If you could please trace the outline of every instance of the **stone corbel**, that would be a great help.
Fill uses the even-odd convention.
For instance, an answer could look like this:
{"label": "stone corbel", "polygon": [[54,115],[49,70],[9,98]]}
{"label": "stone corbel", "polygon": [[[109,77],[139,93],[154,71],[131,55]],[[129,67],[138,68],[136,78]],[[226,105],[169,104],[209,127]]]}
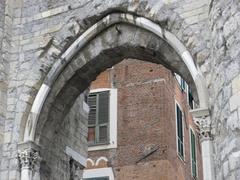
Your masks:
{"label": "stone corbel", "polygon": [[23,168],[34,169],[36,164],[38,163],[40,157],[38,152],[36,152],[31,149],[27,149],[23,151],[20,151],[18,154],[20,168]]}
{"label": "stone corbel", "polygon": [[35,142],[27,141],[29,142],[22,143],[18,145],[18,159],[21,175],[21,180],[39,180],[40,178],[39,173],[41,158],[39,154],[39,146],[34,143]]}
{"label": "stone corbel", "polygon": [[194,118],[194,121],[197,126],[199,130],[199,134],[201,142],[202,141],[208,139],[208,140],[212,140],[213,138],[212,134],[211,133],[211,124],[209,116],[208,117]]}
{"label": "stone corbel", "polygon": [[197,126],[199,132],[200,139],[201,141],[208,140],[212,140],[213,138],[212,134],[211,133],[211,123],[209,114],[209,110],[207,109],[195,109],[191,111],[194,121],[194,122]]}

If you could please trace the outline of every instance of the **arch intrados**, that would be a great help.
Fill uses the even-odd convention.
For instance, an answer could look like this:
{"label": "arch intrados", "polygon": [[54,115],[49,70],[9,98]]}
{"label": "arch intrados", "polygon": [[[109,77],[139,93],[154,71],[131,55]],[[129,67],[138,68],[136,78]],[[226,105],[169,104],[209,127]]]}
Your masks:
{"label": "arch intrados", "polygon": [[[46,101],[41,114],[39,118],[38,130],[36,132],[37,137],[42,133],[41,129],[43,129],[45,133],[52,133],[51,135],[49,134],[48,137],[52,137],[54,132],[49,132],[48,129],[53,130],[53,127],[56,127],[57,121],[59,122],[64,118],[68,111],[66,108],[70,108],[73,104],[78,95],[82,92],[90,85],[91,81],[95,80],[98,74],[102,72],[109,67],[111,67],[124,59],[128,58],[139,59],[137,60],[147,61],[159,64],[162,64],[162,60],[158,57],[163,57],[160,53],[152,51],[153,50],[142,48],[144,47],[128,46],[126,48],[126,44],[124,44],[124,47],[115,47],[118,52],[118,56],[114,53],[112,48],[100,52],[97,56],[93,58],[83,66],[77,70],[75,74],[71,77],[67,78],[67,75],[65,75],[65,72],[69,72],[68,68],[72,68],[70,63],[64,70],[62,74],[66,83],[66,84],[62,83],[62,86],[59,88],[59,82],[64,82],[58,78],[56,83],[57,85],[53,87]],[[47,119],[52,119],[46,125],[45,122]],[[125,52],[135,52],[134,54]],[[80,53],[78,57],[83,57]],[[58,89],[61,89],[61,91],[57,93]],[[57,114],[56,112],[60,109],[61,109]],[[38,138],[34,140],[38,142]],[[48,118],[45,116],[49,114]],[[91,48],[95,48],[92,45]],[[71,93],[71,96],[67,95]],[[56,98],[56,94],[58,94]]]}
{"label": "arch intrados", "polygon": [[144,29],[154,34],[169,44],[177,53],[182,59],[187,68],[190,73],[192,78],[195,83],[197,89],[198,95],[200,102],[200,108],[206,109],[208,104],[207,99],[207,92],[203,82],[203,78],[197,67],[195,65],[189,53],[183,45],[174,35],[167,31],[162,29],[161,27],[153,22],[142,17],[136,17],[132,15],[118,13],[120,14],[113,14],[109,15],[91,27],[77,39],[73,43],[62,55],[60,59],[55,63],[50,71],[47,76],[37,95],[35,99],[30,113],[28,119],[27,124],[25,129],[24,142],[29,140],[34,141],[35,133],[40,112],[41,114],[42,107],[55,81],[59,76],[63,70],[81,48],[82,48],[92,39],[99,33],[100,33],[105,29],[115,24],[124,23],[130,24]]}

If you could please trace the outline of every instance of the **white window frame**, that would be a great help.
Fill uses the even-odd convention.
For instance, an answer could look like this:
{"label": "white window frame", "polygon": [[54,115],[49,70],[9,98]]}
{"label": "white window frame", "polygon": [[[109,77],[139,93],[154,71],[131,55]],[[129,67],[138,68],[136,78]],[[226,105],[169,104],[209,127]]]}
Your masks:
{"label": "white window frame", "polygon": [[100,88],[98,89],[90,90],[90,93],[96,93],[104,91],[109,91],[109,101],[110,99],[109,108],[110,106],[109,115],[109,144],[97,145],[98,144],[88,147],[88,151],[93,151],[106,149],[110,149],[117,148],[117,89],[111,88]]}
{"label": "white window frame", "polygon": [[[182,108],[178,102],[177,101],[176,99],[175,102],[175,116],[176,132],[176,145],[177,149],[176,147],[177,156],[184,162],[185,162],[185,134],[184,132],[185,128],[184,117],[185,119],[184,114]],[[178,152],[178,137],[177,126],[178,128],[177,119],[177,104],[179,108],[182,112],[182,122],[183,128],[182,126],[183,130],[183,157],[180,156]]]}
{"label": "white window frame", "polygon": [[[185,92],[187,92],[187,90],[188,84],[186,82],[179,74],[175,73],[175,77],[181,90]],[[185,88],[183,89],[181,84],[182,82],[181,81],[183,80],[185,84]]]}
{"label": "white window frame", "polygon": [[[190,144],[189,142],[190,146],[190,154],[191,168],[191,176],[196,179],[198,178],[198,173],[197,158],[197,145],[196,147],[197,143],[197,139],[196,136],[197,137],[195,132],[191,126],[189,128],[189,138]],[[192,151],[191,147],[192,149],[191,144],[191,129],[195,137],[195,143],[196,155],[196,177],[193,177],[192,168]]]}
{"label": "white window frame", "polygon": [[[186,85],[187,89],[186,93],[187,95],[187,101],[189,109],[191,110],[191,106],[190,108],[189,101],[190,101],[189,98],[189,90],[190,86],[189,88],[188,84],[186,84],[187,86]],[[195,101],[193,99],[193,108],[192,109],[195,109],[196,105],[195,106]]]}
{"label": "white window frame", "polygon": [[114,180],[114,176],[113,171],[111,167],[107,167],[109,168],[104,168],[88,169],[83,171],[83,179],[88,178],[96,178],[105,177],[109,177],[109,180]]}

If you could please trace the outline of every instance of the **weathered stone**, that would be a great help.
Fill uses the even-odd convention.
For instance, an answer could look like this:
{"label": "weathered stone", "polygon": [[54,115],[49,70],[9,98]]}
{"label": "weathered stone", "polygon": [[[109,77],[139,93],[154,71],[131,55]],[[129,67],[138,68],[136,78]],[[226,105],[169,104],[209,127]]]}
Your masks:
{"label": "weathered stone", "polygon": [[240,75],[239,75],[233,79],[232,84],[232,92],[233,94],[237,94],[240,90]]}
{"label": "weathered stone", "polygon": [[224,29],[223,27],[224,32],[224,36],[227,37],[228,36],[236,30],[238,26],[237,27],[237,22],[235,18],[233,17],[229,17],[231,18],[227,21],[226,22],[224,25]]}
{"label": "weathered stone", "polygon": [[229,162],[227,161],[223,163],[223,177],[226,178],[229,172]]}
{"label": "weathered stone", "polygon": [[[200,1],[194,0],[160,0],[137,1],[127,0],[111,1],[107,0],[99,1],[81,1],[47,0],[40,3],[36,0],[16,1],[12,0],[6,1],[2,0],[0,4],[0,80],[4,85],[0,86],[1,99],[0,112],[1,116],[0,125],[0,143],[7,143],[2,146],[6,151],[0,154],[1,161],[9,162],[1,159],[1,155],[10,156],[17,150],[16,141],[20,143],[23,139],[24,130],[32,104],[43,81],[57,59],[73,42],[77,38],[104,16],[112,12],[129,12],[144,17],[158,24],[172,32],[188,49],[205,77],[210,96],[210,108],[213,127],[217,127],[215,141],[215,156],[220,158],[222,151],[217,147],[228,146],[225,140],[229,141],[239,135],[238,127],[240,112],[239,62],[240,46],[239,40],[240,34],[239,1],[221,0],[216,1],[204,0]],[[86,48],[79,59],[73,61],[71,68],[65,70],[64,77],[59,77],[56,83],[57,87],[53,87],[53,93],[44,108],[49,109],[56,105],[52,119],[47,119],[48,114],[40,114],[41,118],[47,121],[58,118],[64,120],[70,118],[69,112],[61,111],[65,108],[70,110],[64,106],[65,100],[70,107],[78,93],[83,91],[99,72],[119,61],[125,56],[136,56],[145,60],[154,56],[152,62],[161,62],[172,70],[181,72],[186,79],[193,81],[186,67],[179,65],[180,59],[168,46],[149,33],[129,26],[113,26],[110,33],[104,32],[96,37],[92,44],[84,46]],[[215,168],[217,179],[230,178],[239,179],[240,171],[237,163],[233,163],[229,160],[218,158],[220,162]],[[57,151],[56,155],[50,149],[46,154],[45,159],[53,159],[59,156],[66,160],[58,149],[58,144],[71,143],[71,139],[64,142],[60,138],[56,138],[56,144],[51,146]],[[15,163],[11,163],[11,171],[1,168],[1,179],[13,179],[17,175]],[[86,123],[79,124],[81,131],[82,143],[87,132]],[[66,81],[69,82],[69,90],[62,99],[58,97],[64,92],[60,87],[65,87]],[[75,81],[68,81],[76,71],[81,80],[76,78]],[[90,63],[89,69],[78,71],[86,62]],[[240,147],[234,142],[230,147],[239,151]],[[223,157],[232,157],[232,153],[227,150]],[[83,84],[82,88],[71,85],[77,82]],[[80,147],[79,151],[86,155],[86,149]],[[62,102],[54,105],[56,96]],[[46,138],[51,138],[52,133],[46,132]],[[95,58],[99,55],[99,61],[91,61],[91,58]],[[59,122],[50,126],[62,127]],[[43,145],[53,141],[44,139]],[[59,167],[69,168],[63,162]],[[56,169],[53,162],[50,169]],[[109,50],[117,44],[122,45]],[[54,43],[48,43],[54,38]],[[92,71],[88,77],[87,71]],[[87,117],[85,113],[81,118]],[[68,117],[62,118],[67,113]],[[74,130],[73,124],[70,129]],[[133,31],[136,34],[130,35]],[[50,110],[43,112],[50,113]],[[137,44],[134,48],[129,48]],[[64,59],[59,63],[64,63]],[[65,133],[69,132],[65,128]],[[8,168],[8,163],[4,166]],[[73,135],[69,136],[74,139]]]}
{"label": "weathered stone", "polygon": [[229,118],[227,123],[230,128],[231,131],[233,131],[237,129],[240,129],[239,123],[240,125],[240,123],[238,119],[238,112],[236,111],[232,113]]}
{"label": "weathered stone", "polygon": [[230,110],[233,111],[237,109],[239,106],[240,108],[240,93],[239,92],[235,94],[230,98]]}

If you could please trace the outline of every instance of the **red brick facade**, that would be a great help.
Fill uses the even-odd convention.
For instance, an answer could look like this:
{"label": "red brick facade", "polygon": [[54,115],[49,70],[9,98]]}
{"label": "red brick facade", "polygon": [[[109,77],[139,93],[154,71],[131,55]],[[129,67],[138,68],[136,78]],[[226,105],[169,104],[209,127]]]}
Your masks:
{"label": "red brick facade", "polygon": [[[109,160],[107,164],[103,162],[98,164],[98,168],[108,166],[113,168],[115,179],[120,180],[192,180],[191,173],[190,140],[189,136],[190,128],[194,129],[194,127],[187,100],[187,93],[182,91],[173,73],[161,65],[154,64],[136,60],[125,60],[102,73],[91,85],[91,89],[104,88],[118,88],[118,94],[117,135],[117,148],[113,149],[94,151],[89,152],[89,158],[95,161],[100,157],[105,157]],[[184,161],[179,158],[177,153],[176,132],[176,122],[175,105],[176,101],[182,109],[184,116]],[[197,158],[197,179],[202,180],[202,170],[200,148],[200,143],[198,138],[196,142]],[[88,163],[88,168],[97,168]]]}

